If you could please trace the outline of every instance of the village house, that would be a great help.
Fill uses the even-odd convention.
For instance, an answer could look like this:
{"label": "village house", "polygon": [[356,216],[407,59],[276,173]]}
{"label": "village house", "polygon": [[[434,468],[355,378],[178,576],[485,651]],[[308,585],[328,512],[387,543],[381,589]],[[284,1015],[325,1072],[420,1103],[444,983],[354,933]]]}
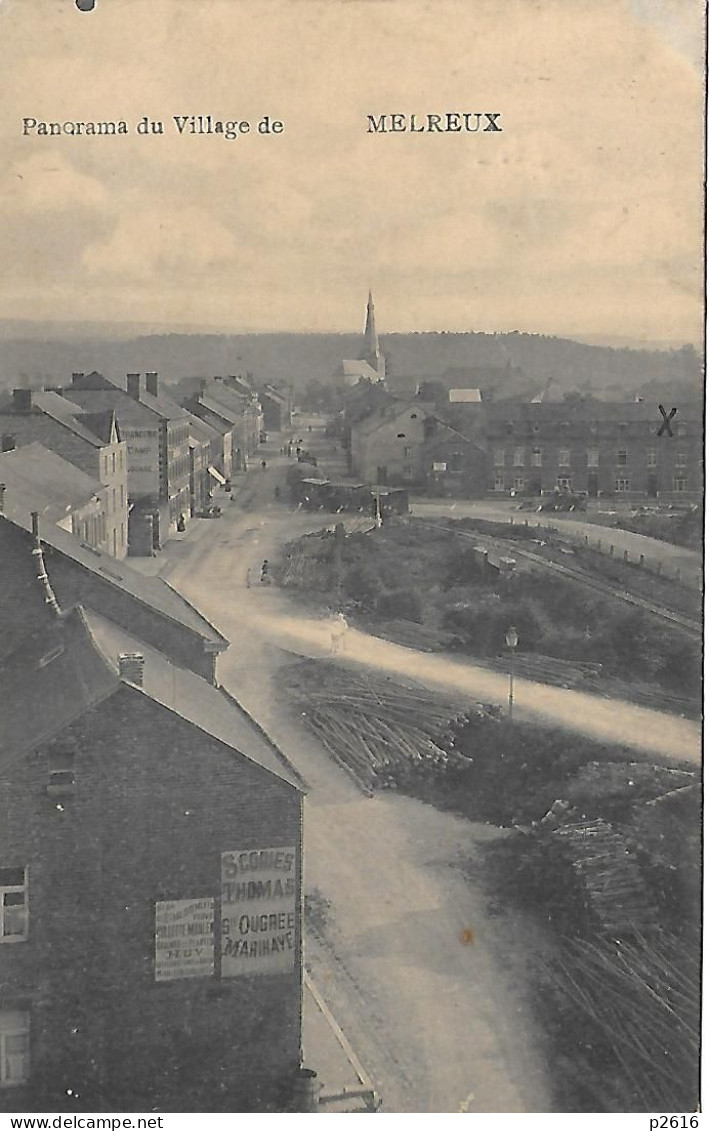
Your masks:
{"label": "village house", "polygon": [[89,522],[84,540],[118,559],[126,557],[128,542],[128,492],[126,443],[121,439],[115,415],[112,409],[96,413],[87,413],[55,392],[20,388],[0,400],[0,429],[3,453],[28,444],[39,443],[107,489],[102,493],[101,520],[97,527]]}
{"label": "village house", "polygon": [[248,395],[242,388],[231,383],[240,379],[230,377],[226,383],[222,378],[216,377],[209,380],[200,378],[199,386],[184,398],[183,405],[191,413],[217,430],[223,438],[223,451],[221,463],[213,464],[226,481],[234,474],[247,469],[247,457],[254,454],[259,444],[263,421],[260,405],[255,393],[249,389]]}
{"label": "village house", "polygon": [[263,417],[263,427],[268,432],[278,432],[290,430],[292,423],[292,412],[289,393],[285,390],[277,388],[270,383],[259,389],[258,395]]}
{"label": "village house", "polygon": [[[214,684],[217,658],[228,646],[228,642],[197,610],[161,578],[139,573],[126,560],[121,562],[77,539],[64,525],[57,525],[53,520],[66,514],[67,496],[62,487],[61,469],[52,465],[50,478],[30,484],[3,473],[4,485],[0,478],[0,618],[4,627],[0,643],[0,656],[15,648],[27,633],[43,628],[51,617],[51,608],[41,574],[51,572],[53,590],[62,609],[78,603],[97,612],[146,643],[162,650],[170,660]],[[1,468],[8,457],[0,456]]]}
{"label": "village house", "polygon": [[449,495],[470,498],[485,497],[487,485],[487,452],[483,446],[474,442],[470,437],[439,421],[435,430],[423,448],[423,458],[428,490],[432,495]]}
{"label": "village house", "polygon": [[218,403],[230,409],[235,418],[237,446],[241,454],[243,466],[247,466],[245,461],[256,453],[263,429],[263,415],[258,395],[244,379],[236,376],[228,376],[224,378],[216,377],[205,385],[205,393]]}
{"label": "village house", "polygon": [[43,514],[49,522],[58,525],[90,549],[99,550],[107,544],[108,513],[111,505],[111,488],[104,486],[67,461],[36,442],[0,454],[0,482],[3,496],[12,498],[29,511],[36,502],[41,506]]}
{"label": "village house", "polygon": [[288,1110],[300,1062],[302,997],[302,782],[284,756],[232,698],[96,613],[78,607],[57,612],[0,663],[4,703],[0,745],[0,1109],[7,1111],[149,1111],[260,1112]]}
{"label": "village house", "polygon": [[217,429],[193,414],[189,412],[190,479],[190,515],[200,514],[210,504],[213,490],[215,486],[222,488],[226,485],[226,478],[215,465],[219,460],[222,450],[222,436]]}
{"label": "village house", "polygon": [[367,482],[383,485],[404,485],[417,483],[425,479],[424,446],[436,431],[436,422],[430,411],[431,406],[415,400],[407,402],[395,401],[383,404],[352,424],[350,428],[350,472]]}

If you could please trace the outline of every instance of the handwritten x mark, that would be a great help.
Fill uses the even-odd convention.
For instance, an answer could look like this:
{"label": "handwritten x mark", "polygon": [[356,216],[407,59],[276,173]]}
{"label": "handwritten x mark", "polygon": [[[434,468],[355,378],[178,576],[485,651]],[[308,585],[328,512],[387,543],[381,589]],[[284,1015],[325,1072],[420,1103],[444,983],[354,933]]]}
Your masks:
{"label": "handwritten x mark", "polygon": [[662,405],[659,405],[659,410],[663,418],[663,422],[657,433],[658,437],[662,436],[664,431],[666,430],[670,438],[673,434],[670,426],[670,422],[677,413],[676,407],[673,407],[670,411],[668,415]]}

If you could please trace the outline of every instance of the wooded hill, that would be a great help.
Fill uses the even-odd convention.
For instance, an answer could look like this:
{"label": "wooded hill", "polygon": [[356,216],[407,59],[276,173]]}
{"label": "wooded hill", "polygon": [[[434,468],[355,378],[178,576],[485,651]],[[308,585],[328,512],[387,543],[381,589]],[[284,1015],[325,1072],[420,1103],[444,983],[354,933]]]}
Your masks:
{"label": "wooded hill", "polygon": [[[18,384],[60,384],[68,382],[71,372],[97,369],[111,376],[123,376],[127,372],[157,370],[166,381],[175,382],[185,377],[252,373],[257,381],[288,381],[301,389],[310,379],[329,380],[343,358],[357,358],[361,347],[360,334],[184,334],[166,333],[124,339],[24,337],[0,340],[0,380],[6,387]],[[541,389],[550,381],[562,388],[596,392],[609,397],[663,389],[692,398],[701,393],[701,359],[692,345],[673,350],[618,348],[585,344],[567,339],[516,332],[503,334],[426,332],[381,335],[380,342],[386,355],[392,383],[398,384],[408,377],[440,378],[452,369],[454,382],[480,369],[503,367],[522,371],[526,392],[529,382]]]}

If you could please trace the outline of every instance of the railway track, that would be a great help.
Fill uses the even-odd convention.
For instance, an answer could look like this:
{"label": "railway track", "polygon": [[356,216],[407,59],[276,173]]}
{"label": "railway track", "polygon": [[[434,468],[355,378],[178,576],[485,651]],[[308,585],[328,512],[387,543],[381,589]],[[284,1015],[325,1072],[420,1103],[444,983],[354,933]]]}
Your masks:
{"label": "railway track", "polygon": [[566,577],[602,595],[616,598],[672,623],[701,638],[703,631],[701,623],[638,595],[595,577],[577,568],[564,565],[550,560],[541,555],[520,546],[519,541],[510,541],[488,535],[456,530],[451,527],[434,523],[424,518],[417,518],[416,521],[437,529],[455,533],[459,537],[484,545],[502,546],[517,557],[522,557],[542,567]]}

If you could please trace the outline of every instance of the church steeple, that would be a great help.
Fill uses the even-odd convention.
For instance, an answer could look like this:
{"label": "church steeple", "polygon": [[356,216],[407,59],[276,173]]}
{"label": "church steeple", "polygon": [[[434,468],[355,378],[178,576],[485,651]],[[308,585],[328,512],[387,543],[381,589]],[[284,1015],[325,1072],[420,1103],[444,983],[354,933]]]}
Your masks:
{"label": "church steeple", "polygon": [[380,350],[376,328],[373,296],[370,288],[368,297],[363,347],[361,355],[361,360],[366,360],[379,376],[380,380],[384,380],[385,372],[385,360]]}

